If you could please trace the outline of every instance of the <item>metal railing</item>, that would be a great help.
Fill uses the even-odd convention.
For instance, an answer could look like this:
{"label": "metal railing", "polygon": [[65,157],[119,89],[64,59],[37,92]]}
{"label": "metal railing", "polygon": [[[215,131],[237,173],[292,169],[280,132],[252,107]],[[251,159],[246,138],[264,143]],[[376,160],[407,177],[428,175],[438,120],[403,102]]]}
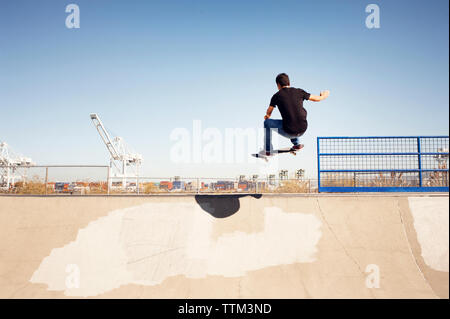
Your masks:
{"label": "metal railing", "polygon": [[449,140],[448,136],[432,136],[410,137],[317,137],[317,148],[318,179],[289,179],[283,178],[275,179],[273,175],[269,178],[215,178],[193,177],[149,177],[143,176],[126,178],[110,176],[110,168],[106,165],[47,165],[25,166],[0,166],[0,194],[58,195],[63,194],[96,195],[135,194],[139,195],[152,194],[175,194],[180,193],[193,194],[240,193],[306,193],[329,192],[449,192],[448,174]]}
{"label": "metal railing", "polygon": [[109,189],[107,181],[109,180],[109,166],[103,165],[42,165],[20,166],[6,166],[0,166],[0,194],[28,194],[39,195],[62,194],[109,194]]}
{"label": "metal railing", "polygon": [[[169,194],[189,194],[268,193],[318,193],[317,180],[305,179],[247,178],[249,179],[234,178],[186,177],[149,177],[143,176],[127,177],[124,183],[124,178],[120,176],[110,176],[110,167],[103,165],[39,165],[35,166],[0,166],[0,194],[33,195],[134,195]],[[9,170],[7,175],[5,169]],[[5,181],[8,177],[9,182]]]}
{"label": "metal railing", "polygon": [[376,137],[317,137],[317,146],[318,188],[319,192],[449,192],[448,174],[449,136],[406,136],[402,137],[392,136]]}

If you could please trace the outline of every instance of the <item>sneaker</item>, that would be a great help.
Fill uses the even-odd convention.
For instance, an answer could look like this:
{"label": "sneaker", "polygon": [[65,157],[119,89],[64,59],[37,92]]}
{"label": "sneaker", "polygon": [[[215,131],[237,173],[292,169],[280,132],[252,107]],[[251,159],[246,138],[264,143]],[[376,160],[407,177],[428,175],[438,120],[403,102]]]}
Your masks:
{"label": "sneaker", "polygon": [[271,156],[271,153],[264,150],[260,150],[258,154],[262,156]]}
{"label": "sneaker", "polygon": [[305,146],[302,144],[297,144],[299,145],[295,145],[291,147],[292,152],[293,151],[297,151],[303,148]]}

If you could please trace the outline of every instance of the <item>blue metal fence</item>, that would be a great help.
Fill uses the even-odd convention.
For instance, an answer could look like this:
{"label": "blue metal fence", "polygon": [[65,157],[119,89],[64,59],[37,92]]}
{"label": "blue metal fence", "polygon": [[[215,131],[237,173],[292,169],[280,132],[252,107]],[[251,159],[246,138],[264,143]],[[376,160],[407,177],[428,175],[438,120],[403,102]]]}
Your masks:
{"label": "blue metal fence", "polygon": [[379,137],[317,137],[318,188],[320,192],[449,192],[449,136],[381,136]]}

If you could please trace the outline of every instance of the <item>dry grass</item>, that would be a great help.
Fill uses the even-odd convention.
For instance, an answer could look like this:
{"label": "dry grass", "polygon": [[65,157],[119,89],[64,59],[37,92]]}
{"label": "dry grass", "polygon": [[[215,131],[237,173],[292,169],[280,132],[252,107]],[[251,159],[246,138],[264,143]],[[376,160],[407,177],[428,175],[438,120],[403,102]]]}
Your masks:
{"label": "dry grass", "polygon": [[15,184],[15,188],[13,189],[13,193],[20,194],[29,194],[42,195],[46,194],[45,183],[41,182],[39,178],[35,176],[30,181],[24,182],[20,181]]}
{"label": "dry grass", "polygon": [[309,193],[310,189],[310,181],[289,180],[285,181],[281,181],[279,186],[273,190],[275,191],[273,192],[280,193]]}
{"label": "dry grass", "polygon": [[[424,185],[433,187],[434,186],[448,186],[448,172],[442,171],[435,171],[430,173],[424,181]],[[438,166],[439,169],[447,169],[447,164],[448,163],[444,162],[440,164]]]}
{"label": "dry grass", "polygon": [[153,183],[146,183],[145,185],[144,183],[143,192],[145,194],[157,193],[161,192],[161,191],[158,186],[157,186]]}
{"label": "dry grass", "polygon": [[383,173],[379,173],[379,174],[374,180],[370,182],[368,186],[375,187],[395,187],[408,186],[406,181],[402,179],[403,173],[400,173],[392,172],[388,175],[384,175]]}
{"label": "dry grass", "polygon": [[89,189],[90,190],[85,193],[92,194],[96,194],[94,195],[101,194],[107,194],[107,186],[97,186],[99,187],[93,186],[95,187],[90,186]]}
{"label": "dry grass", "polygon": [[353,179],[345,178],[331,179],[333,178],[327,179],[327,178],[321,180],[321,186],[324,187],[355,187],[355,180]]}

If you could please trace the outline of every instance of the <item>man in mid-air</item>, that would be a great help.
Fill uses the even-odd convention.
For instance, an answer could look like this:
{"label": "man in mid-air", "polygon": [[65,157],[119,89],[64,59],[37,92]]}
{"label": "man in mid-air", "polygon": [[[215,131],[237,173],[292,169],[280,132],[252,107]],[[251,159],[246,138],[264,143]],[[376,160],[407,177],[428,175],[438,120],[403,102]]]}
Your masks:
{"label": "man in mid-air", "polygon": [[[322,91],[319,96],[310,94],[303,90],[298,88],[291,87],[289,78],[287,74],[281,73],[276,78],[276,83],[279,91],[273,95],[270,104],[264,117],[265,139],[264,149],[261,153],[269,157],[273,151],[271,140],[271,131],[276,130],[282,136],[290,139],[293,144],[291,150],[295,151],[299,150],[303,147],[298,138],[303,135],[307,129],[307,112],[303,106],[303,101],[306,100],[317,102],[324,100],[329,96],[329,90]],[[282,120],[278,119],[270,119],[272,113],[275,107],[278,107],[281,114]]]}

